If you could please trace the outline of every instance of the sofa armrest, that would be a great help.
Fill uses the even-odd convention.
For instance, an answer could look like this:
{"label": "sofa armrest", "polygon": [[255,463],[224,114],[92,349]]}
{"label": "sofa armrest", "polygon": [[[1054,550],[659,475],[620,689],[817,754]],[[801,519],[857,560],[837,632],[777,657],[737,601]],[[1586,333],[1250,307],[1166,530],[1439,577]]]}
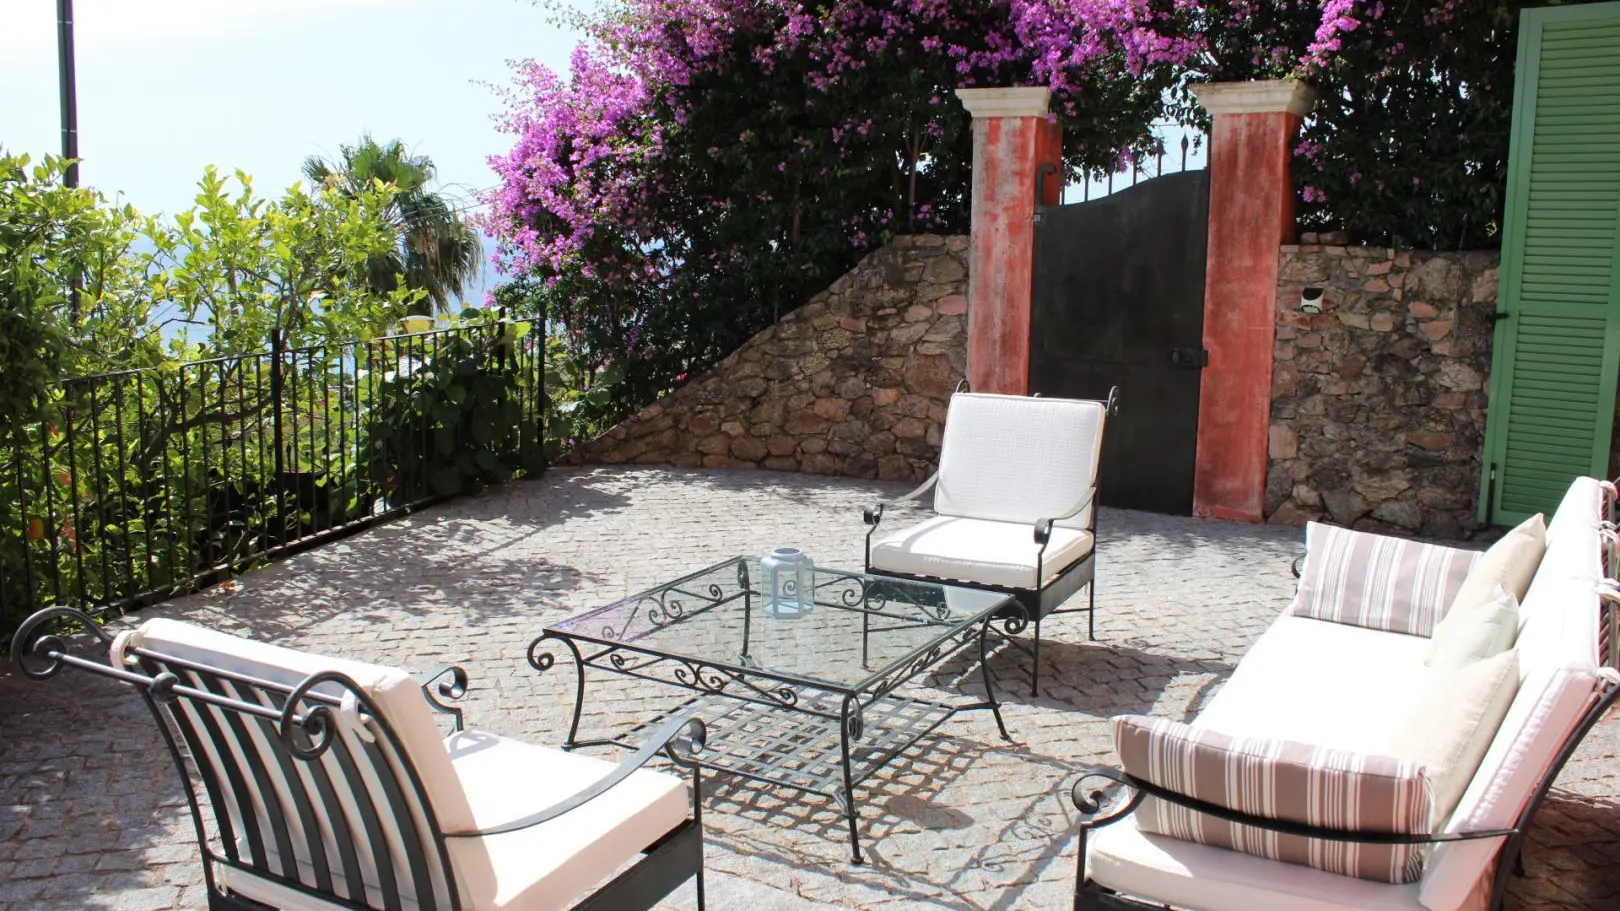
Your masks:
{"label": "sofa armrest", "polygon": [[1084,770],[1070,789],[1070,798],[1079,813],[1079,825],[1086,829],[1100,828],[1122,820],[1137,810],[1145,798],[1151,797],[1232,823],[1288,835],[1333,841],[1366,844],[1428,844],[1491,838],[1504,838],[1517,834],[1518,828],[1432,834],[1413,834],[1358,831],[1311,825],[1257,816],[1193,798],[1133,776],[1118,767],[1094,766]]}

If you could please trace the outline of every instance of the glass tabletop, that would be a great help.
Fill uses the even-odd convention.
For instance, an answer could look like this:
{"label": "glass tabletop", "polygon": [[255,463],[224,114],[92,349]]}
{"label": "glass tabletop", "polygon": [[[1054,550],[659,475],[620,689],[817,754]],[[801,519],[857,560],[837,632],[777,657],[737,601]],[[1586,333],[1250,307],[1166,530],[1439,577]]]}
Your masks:
{"label": "glass tabletop", "polygon": [[760,558],[741,556],[552,625],[546,631],[576,638],[742,670],[750,669],[841,690],[860,690],[927,656],[930,651],[1014,600],[1007,594],[933,583],[909,581],[817,567],[811,571],[813,598],[807,605],[787,584],[774,589],[762,571]]}

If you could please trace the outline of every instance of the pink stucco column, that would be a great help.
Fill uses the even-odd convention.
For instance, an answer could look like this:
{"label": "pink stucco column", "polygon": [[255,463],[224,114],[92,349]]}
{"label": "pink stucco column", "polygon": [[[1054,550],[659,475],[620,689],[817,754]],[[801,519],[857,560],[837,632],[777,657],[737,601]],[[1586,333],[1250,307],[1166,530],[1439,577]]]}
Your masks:
{"label": "pink stucco column", "polygon": [[[1049,90],[1042,87],[959,89],[956,93],[973,118],[973,139],[967,378],[974,391],[1024,395],[1029,389],[1031,304],[1037,172],[1043,163],[1060,165],[1062,135],[1055,121],[1048,117]],[[1044,204],[1056,204],[1063,185],[1060,168],[1046,179]]]}
{"label": "pink stucco column", "polygon": [[1281,247],[1295,237],[1295,195],[1290,166],[1295,134],[1316,93],[1307,85],[1289,80],[1206,84],[1193,89],[1200,104],[1214,117],[1209,152],[1210,189],[1203,346],[1209,351],[1208,367],[1202,372],[1194,482],[1194,515],[1251,521],[1263,520],[1276,317],[1275,302]]}

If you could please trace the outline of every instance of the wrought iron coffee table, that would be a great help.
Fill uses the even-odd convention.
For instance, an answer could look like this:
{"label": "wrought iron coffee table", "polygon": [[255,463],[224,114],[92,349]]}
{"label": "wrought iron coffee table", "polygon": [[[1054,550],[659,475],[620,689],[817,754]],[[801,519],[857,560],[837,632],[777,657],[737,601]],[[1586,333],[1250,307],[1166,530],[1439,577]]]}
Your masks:
{"label": "wrought iron coffee table", "polygon": [[[761,567],[758,558],[735,558],[548,627],[529,646],[529,662],[542,673],[555,666],[560,644],[570,651],[576,671],[576,699],[566,745],[636,747],[638,738],[675,712],[694,711],[708,724],[709,741],[700,758],[706,767],[738,777],[832,797],[848,822],[854,863],[861,863],[855,789],[884,765],[960,711],[990,709],[1003,738],[1009,738],[996,698],[994,677],[985,660],[987,637],[1018,633],[1027,620],[1016,599],[1001,593],[816,568],[813,573],[814,607],[802,616],[776,616],[762,604]],[[612,739],[581,740],[577,738],[589,667],[701,693]],[[961,650],[977,645],[984,700],[954,705],[895,693],[898,687]]]}

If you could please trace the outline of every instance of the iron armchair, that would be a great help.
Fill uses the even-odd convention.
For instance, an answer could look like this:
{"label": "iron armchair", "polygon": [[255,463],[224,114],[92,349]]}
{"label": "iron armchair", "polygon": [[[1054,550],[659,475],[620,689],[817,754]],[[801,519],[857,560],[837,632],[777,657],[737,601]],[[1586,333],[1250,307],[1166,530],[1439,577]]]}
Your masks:
{"label": "iron armchair", "polygon": [[[704,744],[705,726],[693,717],[674,718],[620,765],[462,728],[462,711],[451,703],[465,693],[468,676],[458,667],[439,667],[417,678],[393,668],[325,657],[243,639],[173,620],[155,619],[113,638],[78,610],[52,607],[25,620],[12,642],[13,667],[23,676],[43,681],[70,667],[128,683],[140,694],[157,722],[185,789],[200,850],[210,911],[338,911],[536,911],[649,909],[686,880],[696,878],[698,908],[703,908],[702,833],[697,755]],[[690,789],[680,777],[641,768],[660,751],[691,772]],[[74,655],[68,644],[93,638],[109,649],[107,663]],[[442,739],[433,711],[452,715],[455,733]]]}
{"label": "iron armchair", "polygon": [[[1039,692],[1041,621],[1053,613],[1086,612],[1089,638],[1095,639],[1095,553],[1098,476],[1106,418],[1117,413],[1119,392],[1116,386],[1105,401],[1061,399],[957,392],[949,403],[938,472],[902,498],[865,507],[867,573],[906,579],[948,583],[1007,593],[1016,597],[1022,610],[1006,619],[1007,632],[1016,634],[1033,622],[1031,694]],[[917,500],[933,489],[935,518],[873,541],[887,506]],[[1089,592],[1085,607],[1061,607],[1083,587]]]}

